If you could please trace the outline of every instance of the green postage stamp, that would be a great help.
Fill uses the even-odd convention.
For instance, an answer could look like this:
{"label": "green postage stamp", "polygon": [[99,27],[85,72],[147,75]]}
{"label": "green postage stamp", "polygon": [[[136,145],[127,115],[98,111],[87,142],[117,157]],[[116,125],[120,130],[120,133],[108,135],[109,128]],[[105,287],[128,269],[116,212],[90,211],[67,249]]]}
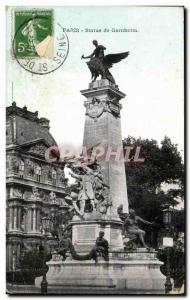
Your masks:
{"label": "green postage stamp", "polygon": [[17,57],[39,57],[37,45],[47,39],[53,36],[53,10],[28,10],[26,11],[15,11],[15,37],[14,41],[15,45],[15,53]]}
{"label": "green postage stamp", "polygon": [[12,17],[14,26],[13,39],[13,53],[14,57],[22,68],[34,74],[44,75],[52,72],[56,70],[63,64],[67,57],[69,48],[69,41],[66,34],[63,29],[62,25],[54,21],[53,10],[49,9],[37,9],[28,8],[24,9],[19,9],[12,12]]}

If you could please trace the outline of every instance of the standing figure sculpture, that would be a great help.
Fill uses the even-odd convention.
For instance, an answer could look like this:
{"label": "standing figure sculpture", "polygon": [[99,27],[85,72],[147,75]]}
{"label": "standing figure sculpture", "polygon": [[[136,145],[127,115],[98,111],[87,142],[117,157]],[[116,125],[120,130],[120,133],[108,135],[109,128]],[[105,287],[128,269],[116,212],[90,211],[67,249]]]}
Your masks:
{"label": "standing figure sculpture", "polygon": [[94,210],[94,203],[95,197],[93,187],[94,176],[89,171],[87,167],[83,167],[83,169],[82,174],[76,174],[70,173],[71,176],[77,180],[80,185],[80,188],[78,196],[78,200],[80,204],[80,213],[82,217],[84,214],[85,205],[87,200],[89,200],[92,207]]}
{"label": "standing figure sculpture", "polygon": [[70,195],[67,196],[68,200],[72,200],[72,204],[74,207],[77,215],[83,218],[85,212],[91,212],[95,211],[103,215],[105,215],[109,206],[111,206],[111,202],[108,191],[109,191],[109,186],[104,182],[104,178],[102,172],[101,166],[95,163],[89,166],[83,165],[75,166],[71,164],[67,166],[72,170],[71,176],[76,179],[76,183],[70,187]]}
{"label": "standing figure sculpture", "polygon": [[109,196],[109,186],[104,182],[104,178],[102,173],[102,169],[100,165],[96,165],[95,163],[95,169],[93,172],[94,178],[93,187],[95,195],[95,202],[94,200],[96,211],[98,211],[102,214],[106,214],[108,207],[112,205],[111,200]]}
{"label": "standing figure sculpture", "polygon": [[91,72],[92,76],[92,81],[95,81],[98,76],[101,75],[102,79],[107,79],[113,83],[115,83],[115,81],[112,75],[109,70],[115,62],[116,63],[117,63],[128,56],[130,52],[126,52],[114,54],[109,54],[105,56],[104,55],[104,50],[106,50],[106,48],[102,45],[98,45],[98,43],[96,40],[92,40],[95,47],[95,49],[91,55],[85,57],[83,54],[80,59],[86,59],[90,58],[90,60],[87,64]]}

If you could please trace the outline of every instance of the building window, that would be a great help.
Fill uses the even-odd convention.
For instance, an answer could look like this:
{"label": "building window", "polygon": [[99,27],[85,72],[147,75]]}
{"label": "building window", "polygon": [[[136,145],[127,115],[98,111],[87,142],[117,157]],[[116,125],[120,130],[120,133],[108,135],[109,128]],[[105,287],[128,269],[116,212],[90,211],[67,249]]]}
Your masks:
{"label": "building window", "polygon": [[41,167],[40,166],[36,166],[35,172],[36,178],[37,181],[40,182],[41,174]]}
{"label": "building window", "polygon": [[18,171],[19,171],[19,175],[22,179],[23,178],[25,165],[24,166],[24,161],[21,160],[19,164]]}
{"label": "building window", "polygon": [[53,168],[52,173],[52,180],[54,185],[56,185],[56,180],[57,174],[55,170]]}

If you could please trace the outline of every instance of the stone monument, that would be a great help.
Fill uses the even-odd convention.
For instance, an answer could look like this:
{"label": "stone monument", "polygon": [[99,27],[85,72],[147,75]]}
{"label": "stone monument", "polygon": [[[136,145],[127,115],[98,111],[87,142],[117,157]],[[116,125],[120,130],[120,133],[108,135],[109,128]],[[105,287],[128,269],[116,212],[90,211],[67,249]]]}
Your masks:
{"label": "stone monument", "polygon": [[[103,176],[105,183],[108,187],[108,195],[110,205],[105,215],[103,216],[95,211],[85,214],[83,220],[73,220],[73,243],[79,251],[89,250],[94,244],[99,231],[104,229],[106,239],[108,240],[111,250],[119,250],[123,249],[123,244],[121,232],[122,230],[122,223],[118,215],[117,210],[118,206],[122,204],[126,214],[128,211],[128,204],[126,180],[125,170],[123,156],[123,152],[121,130],[121,121],[120,116],[121,104],[118,102],[126,95],[119,91],[117,85],[105,79],[96,81],[91,82],[88,89],[80,92],[88,99],[83,103],[86,109],[86,113],[84,130],[83,147],[86,149],[92,148],[92,154],[97,155],[97,159],[102,171]],[[101,150],[102,156],[101,158],[98,154]]]}
{"label": "stone monument", "polygon": [[[120,290],[123,293],[156,293],[160,294],[164,293],[164,282],[165,278],[160,271],[161,262],[156,257],[156,253],[154,250],[150,251],[145,248],[140,248],[130,252],[124,251],[123,236],[123,227],[124,221],[121,216],[128,216],[128,200],[121,131],[121,117],[120,113],[122,106],[119,101],[126,96],[120,91],[109,69],[113,64],[128,56],[129,52],[117,54],[112,54],[104,56],[105,47],[98,45],[97,41],[92,41],[95,46],[95,51],[89,56],[81,58],[91,58],[87,64],[92,74],[93,81],[89,85],[88,89],[80,91],[86,99],[84,103],[86,111],[83,142],[83,148],[91,149],[92,154],[97,154],[95,161],[92,165],[80,166],[77,171],[77,167],[71,167],[72,175],[76,180],[78,189],[71,193],[75,215],[70,223],[72,231],[72,243],[67,239],[71,255],[67,253],[67,258],[63,262],[61,254],[53,254],[52,258],[47,264],[49,268],[47,275],[47,280],[51,291],[56,290],[59,286],[60,293],[69,288],[73,291],[92,289],[108,291]],[[95,263],[92,259],[94,246],[101,231],[108,243],[108,253],[106,261],[101,255]],[[40,285],[41,278],[36,278],[36,285]],[[122,213],[118,214],[118,207],[122,207]],[[101,80],[95,80],[101,74]]]}

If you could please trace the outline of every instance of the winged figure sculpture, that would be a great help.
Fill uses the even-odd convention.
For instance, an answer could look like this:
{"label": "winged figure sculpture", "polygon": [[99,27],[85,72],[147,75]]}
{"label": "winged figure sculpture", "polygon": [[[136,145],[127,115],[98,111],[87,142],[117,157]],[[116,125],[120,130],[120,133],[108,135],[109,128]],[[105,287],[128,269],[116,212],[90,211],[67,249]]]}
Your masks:
{"label": "winged figure sculpture", "polygon": [[129,52],[126,52],[114,54],[109,54],[104,56],[104,50],[106,50],[105,46],[99,45],[98,44],[97,40],[93,40],[93,43],[95,47],[95,49],[91,55],[85,57],[83,54],[80,59],[86,59],[90,58],[90,59],[87,63],[92,75],[92,81],[95,81],[100,74],[102,79],[107,79],[113,83],[115,83],[115,81],[112,75],[109,70],[113,65],[114,64],[119,62],[123,59],[127,57],[129,54]]}

